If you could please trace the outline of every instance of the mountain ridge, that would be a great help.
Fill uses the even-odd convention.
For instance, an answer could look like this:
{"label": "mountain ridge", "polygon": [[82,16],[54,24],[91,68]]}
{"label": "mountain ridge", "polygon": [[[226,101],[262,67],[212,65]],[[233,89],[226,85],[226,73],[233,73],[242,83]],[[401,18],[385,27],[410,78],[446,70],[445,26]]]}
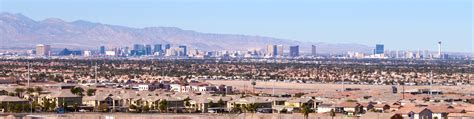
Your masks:
{"label": "mountain ridge", "polygon": [[162,44],[187,45],[193,48],[211,51],[212,50],[238,50],[263,49],[270,44],[280,44],[285,45],[285,50],[289,50],[288,45],[300,45],[301,52],[309,52],[312,44],[317,45],[317,49],[319,53],[327,53],[334,54],[347,53],[347,51],[353,51],[370,53],[372,48],[364,45],[356,44],[336,44],[317,42],[303,42],[292,40],[253,35],[231,34],[205,33],[190,30],[186,30],[176,27],[151,27],[137,28],[99,23],[90,22],[85,20],[77,20],[70,22],[57,18],[49,18],[37,21],[18,13],[14,14],[4,12],[0,14],[0,41],[7,43],[0,44],[0,48],[19,47],[31,48],[38,44],[50,44],[54,48],[69,48],[92,49],[96,49],[101,45],[109,47],[123,47],[127,46],[131,47],[132,44]]}

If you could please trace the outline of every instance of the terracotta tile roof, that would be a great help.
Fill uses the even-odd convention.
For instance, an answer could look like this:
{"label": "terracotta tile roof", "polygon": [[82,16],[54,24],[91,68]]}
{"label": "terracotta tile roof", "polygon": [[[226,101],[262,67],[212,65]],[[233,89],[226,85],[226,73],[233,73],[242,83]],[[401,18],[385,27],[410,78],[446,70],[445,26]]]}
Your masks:
{"label": "terracotta tile roof", "polygon": [[338,107],[355,107],[361,105],[359,103],[355,102],[342,102],[336,105]]}

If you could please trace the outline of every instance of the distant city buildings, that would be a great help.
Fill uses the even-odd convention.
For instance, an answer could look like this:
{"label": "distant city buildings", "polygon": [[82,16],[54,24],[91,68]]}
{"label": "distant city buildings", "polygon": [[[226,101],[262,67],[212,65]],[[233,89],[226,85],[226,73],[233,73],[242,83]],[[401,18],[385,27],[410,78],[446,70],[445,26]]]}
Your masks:
{"label": "distant city buildings", "polygon": [[187,47],[188,46],[182,45],[178,47],[179,49],[179,56],[187,56],[187,50],[188,52]]}
{"label": "distant city buildings", "polygon": [[145,55],[152,55],[153,54],[152,51],[153,53],[151,45],[147,44],[146,46],[145,44]]}
{"label": "distant city buildings", "polygon": [[[114,47],[108,48],[103,45],[94,50],[71,50],[70,48],[58,49],[54,50],[57,52],[52,52],[50,45],[39,44],[36,46],[36,50],[30,50],[23,54],[41,56],[73,56],[96,57],[152,57],[159,58],[157,57],[174,58],[284,58],[292,58],[296,57],[305,58],[315,58],[318,54],[316,45],[302,46],[303,51],[299,51],[301,50],[299,45],[289,46],[287,51],[283,45],[276,45],[272,44],[259,48],[255,48],[244,51],[233,50],[210,51],[206,51],[183,45],[177,45],[171,48],[172,44],[163,44],[160,43],[156,44],[133,44],[131,48],[127,46],[123,47]],[[411,51],[395,50],[386,50],[383,44],[376,44],[374,49],[370,51],[357,51],[359,52],[352,51],[348,51],[346,55],[336,54],[320,54],[318,58],[355,58],[359,59],[366,58],[374,58],[381,59],[379,58],[424,59],[448,59],[448,54],[444,54],[440,52],[440,45],[438,42],[438,51],[418,50]],[[452,56],[449,58],[460,58],[459,56]],[[465,56],[461,58],[466,58]]]}
{"label": "distant city buildings", "polygon": [[163,51],[162,44],[155,44],[154,47],[154,52],[157,53],[163,53]]}
{"label": "distant city buildings", "polygon": [[290,57],[298,57],[299,55],[299,46],[297,45],[295,46],[290,46]]}
{"label": "distant city buildings", "polygon": [[100,46],[99,54],[101,55],[105,55],[106,50],[105,46]]}
{"label": "distant city buildings", "polygon": [[171,45],[170,44],[166,44],[165,46],[165,50],[167,50],[171,48]]}
{"label": "distant city buildings", "polygon": [[36,55],[41,56],[50,56],[51,54],[51,49],[50,45],[38,44],[36,47]]}
{"label": "distant city buildings", "polygon": [[278,54],[277,45],[267,45],[266,53],[267,51],[266,55],[269,57],[273,57],[277,55]]}
{"label": "distant city buildings", "polygon": [[70,50],[66,48],[64,49],[57,55],[62,56],[78,56],[82,55],[82,51],[78,50]]}
{"label": "distant city buildings", "polygon": [[284,53],[284,49],[283,45],[277,45],[277,55],[281,57],[282,57]]}
{"label": "distant city buildings", "polygon": [[317,55],[316,52],[316,46],[315,45],[311,45],[311,54],[312,56],[316,56]]}
{"label": "distant city buildings", "polygon": [[374,51],[374,54],[384,54],[384,45],[382,44],[376,44],[376,47]]}

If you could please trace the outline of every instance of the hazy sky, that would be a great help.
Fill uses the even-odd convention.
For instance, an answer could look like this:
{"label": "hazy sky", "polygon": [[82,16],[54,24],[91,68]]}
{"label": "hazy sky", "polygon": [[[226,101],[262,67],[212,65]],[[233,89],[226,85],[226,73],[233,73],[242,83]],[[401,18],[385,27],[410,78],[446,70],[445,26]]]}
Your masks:
{"label": "hazy sky", "polygon": [[436,50],[436,41],[442,41],[445,50],[452,51],[473,52],[473,33],[472,28],[473,4],[471,0],[285,0],[159,0],[60,0],[0,0],[0,8],[1,12],[21,13],[36,20],[41,20],[52,17],[63,19],[67,21],[81,20],[133,27],[164,26],[178,27],[183,29],[209,33],[220,33],[237,34],[258,35],[302,41],[338,43],[358,43],[373,46],[377,43],[385,44],[386,49]]}

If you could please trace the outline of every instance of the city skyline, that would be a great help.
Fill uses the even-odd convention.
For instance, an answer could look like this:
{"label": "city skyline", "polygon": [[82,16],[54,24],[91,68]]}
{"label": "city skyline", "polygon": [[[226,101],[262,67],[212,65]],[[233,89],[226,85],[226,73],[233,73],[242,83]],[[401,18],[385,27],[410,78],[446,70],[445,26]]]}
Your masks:
{"label": "city skyline", "polygon": [[[43,20],[49,18],[59,18],[68,21],[83,20],[139,28],[157,26],[169,26],[209,33],[222,33],[266,36],[306,42],[349,43],[356,43],[371,46],[375,44],[386,44],[388,49],[413,50],[424,50],[437,51],[436,42],[443,41],[443,51],[454,52],[472,52],[472,33],[469,32],[472,27],[471,18],[472,14],[469,10],[472,6],[471,1],[463,0],[445,1],[441,0],[433,1],[379,1],[379,2],[368,0],[360,2],[351,2],[342,0],[334,1],[298,1],[289,3],[284,1],[277,1],[273,2],[267,1],[254,2],[246,1],[237,2],[225,1],[159,1],[155,2],[149,1],[120,1],[112,3],[104,1],[96,2],[94,6],[86,7],[92,2],[83,2],[77,1],[67,2],[51,0],[47,2],[39,2],[39,4],[21,4],[35,2],[24,0],[22,1],[2,1],[1,12],[21,13],[36,20]],[[189,8],[215,7],[223,10],[213,15],[202,13],[213,9],[198,9],[192,12]],[[245,10],[241,10],[234,7],[249,5],[250,10],[257,10],[256,13],[249,13]],[[275,9],[287,4],[287,8],[297,8],[289,11]],[[118,10],[124,8],[138,8],[128,11]],[[88,12],[82,11],[85,7],[96,12]],[[226,8],[220,8],[224,6],[234,5],[233,2],[237,6]],[[121,17],[127,17],[133,15],[134,19],[125,19]],[[262,8],[272,8],[267,10],[257,11]],[[267,16],[274,19],[263,18],[258,16]],[[251,18],[256,22],[251,22],[247,20]],[[151,15],[155,12],[161,15]],[[427,9],[420,10],[420,6]],[[180,6],[184,10],[177,10]],[[117,13],[110,12],[117,9]],[[397,7],[406,7],[403,10]],[[71,5],[69,8],[61,7]],[[157,8],[151,6],[163,6]],[[228,11],[231,14],[223,14]],[[293,15],[284,14],[298,13]],[[99,7],[110,5],[104,8]],[[334,19],[334,22],[327,22]],[[141,11],[139,15],[137,11]]]}

